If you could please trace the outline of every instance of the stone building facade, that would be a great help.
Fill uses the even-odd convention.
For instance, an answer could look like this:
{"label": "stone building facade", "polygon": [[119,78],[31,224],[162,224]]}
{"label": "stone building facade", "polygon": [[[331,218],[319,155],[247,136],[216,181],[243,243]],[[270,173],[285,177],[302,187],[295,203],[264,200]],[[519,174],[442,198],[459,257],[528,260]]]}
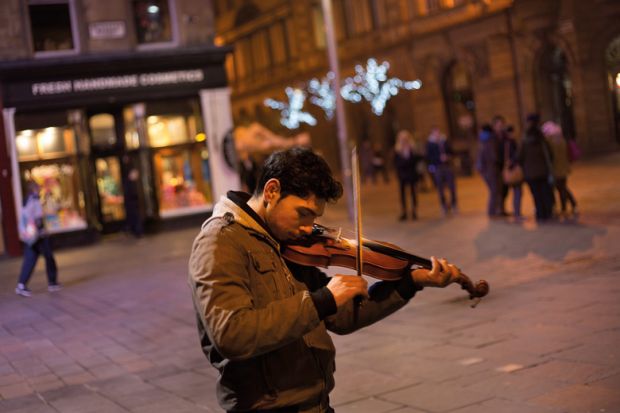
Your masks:
{"label": "stone building facade", "polygon": [[238,185],[235,169],[225,163],[221,142],[232,126],[229,98],[224,62],[231,49],[214,46],[214,18],[211,0],[3,0],[0,13],[0,214],[2,221],[0,253],[20,254],[17,223],[27,182],[33,180],[40,185],[47,228],[57,242],[75,243],[97,238],[100,233],[128,231],[139,237],[144,230],[169,227],[194,216],[200,222],[210,213],[214,200],[228,188]]}
{"label": "stone building facade", "polygon": [[[565,134],[575,138],[585,152],[589,154],[617,149],[620,142],[620,24],[620,2],[611,0],[580,1],[568,0],[332,0],[334,22],[342,78],[353,75],[355,65],[364,64],[370,57],[390,63],[390,75],[406,80],[419,78],[424,86],[418,91],[403,91],[389,100],[382,116],[373,116],[367,103],[346,104],[349,139],[358,142],[367,139],[388,149],[393,144],[395,132],[402,128],[410,129],[418,140],[423,141],[434,124],[445,132],[465,157],[475,151],[477,129],[497,114],[503,115],[520,133],[524,117],[531,112],[539,112],[543,120],[552,119],[562,124]],[[233,92],[232,107],[236,121],[257,120],[283,132],[277,111],[264,107],[266,97],[285,101],[284,87],[305,88],[310,78],[324,76],[328,69],[321,4],[319,0],[215,0],[217,43],[234,46],[235,51],[227,60],[227,70]],[[338,162],[335,122],[325,120],[320,109],[308,105],[307,110],[319,120],[316,126],[302,125],[312,134],[314,146],[326,154],[335,166]]]}

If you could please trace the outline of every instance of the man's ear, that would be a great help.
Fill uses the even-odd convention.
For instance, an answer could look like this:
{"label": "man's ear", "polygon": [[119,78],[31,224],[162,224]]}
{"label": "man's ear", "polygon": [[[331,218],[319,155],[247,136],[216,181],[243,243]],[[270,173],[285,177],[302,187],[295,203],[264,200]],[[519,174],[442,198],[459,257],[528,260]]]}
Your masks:
{"label": "man's ear", "polygon": [[275,197],[276,195],[280,193],[280,183],[278,179],[274,178],[272,178],[265,184],[264,191],[264,195],[265,199],[269,201]]}

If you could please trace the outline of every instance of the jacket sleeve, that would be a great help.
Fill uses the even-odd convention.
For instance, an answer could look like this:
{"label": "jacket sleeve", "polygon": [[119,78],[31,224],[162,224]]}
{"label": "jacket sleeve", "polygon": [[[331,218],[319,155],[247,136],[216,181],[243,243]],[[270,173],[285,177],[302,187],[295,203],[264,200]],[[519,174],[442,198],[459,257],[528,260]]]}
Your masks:
{"label": "jacket sleeve", "polygon": [[283,346],[301,337],[319,325],[320,320],[308,290],[287,298],[271,301],[265,308],[256,308],[253,302],[248,269],[250,258],[246,249],[241,246],[228,227],[218,231],[202,232],[194,243],[189,264],[189,280],[193,295],[194,306],[210,340],[223,357],[233,360],[243,360],[263,354]]}
{"label": "jacket sleeve", "polygon": [[[414,284],[411,278],[408,274],[398,281],[380,281],[373,284],[369,289],[370,298],[360,306],[352,301],[338,309],[336,313],[328,316],[324,319],[327,329],[337,334],[348,334],[379,321],[403,307],[422,288]],[[325,288],[330,278],[318,269],[314,267],[308,267],[289,264],[290,269],[300,281],[304,282],[310,291],[314,292]]]}
{"label": "jacket sleeve", "polygon": [[328,329],[333,332],[340,335],[349,334],[357,330],[377,322],[405,306],[420,288],[414,285],[410,277],[404,277],[399,281],[380,281],[372,285],[369,289],[370,298],[365,300],[360,305],[352,301],[341,307],[335,315],[326,318],[325,323]]}

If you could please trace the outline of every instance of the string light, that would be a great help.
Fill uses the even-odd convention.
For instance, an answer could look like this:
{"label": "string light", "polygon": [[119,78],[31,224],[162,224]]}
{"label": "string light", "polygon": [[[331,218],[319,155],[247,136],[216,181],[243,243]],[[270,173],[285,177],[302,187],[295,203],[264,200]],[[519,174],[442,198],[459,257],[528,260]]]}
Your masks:
{"label": "string light", "polygon": [[351,102],[356,103],[361,102],[363,98],[370,103],[373,113],[378,116],[382,115],[388,100],[393,96],[397,95],[400,89],[413,90],[421,88],[422,84],[420,80],[408,81],[404,81],[398,78],[388,78],[387,73],[389,66],[389,62],[384,62],[378,65],[376,60],[372,58],[367,61],[366,68],[359,65],[355,66],[355,76],[345,79],[345,83],[341,89],[341,94],[344,99]]}
{"label": "string light", "polygon": [[284,126],[290,129],[294,129],[299,128],[300,123],[306,123],[312,126],[316,125],[317,121],[311,114],[302,110],[303,108],[306,97],[306,93],[300,89],[288,87],[285,90],[289,102],[287,103],[268,98],[264,102],[265,105],[273,109],[279,110],[281,113],[280,123]]}
{"label": "string light", "polygon": [[[365,66],[355,65],[355,76],[346,79],[340,90],[341,96],[346,100],[353,103],[358,103],[364,100],[369,101],[373,113],[378,116],[382,115],[388,100],[399,93],[399,89],[416,90],[422,88],[422,83],[419,79],[411,81],[404,81],[398,78],[388,78],[387,73],[390,66],[388,62],[379,63],[373,58],[369,58]],[[287,87],[285,91],[288,98],[288,103],[283,102],[272,99],[265,99],[264,104],[272,109],[279,110],[281,114],[280,123],[290,129],[297,129],[301,123],[306,123],[312,126],[316,125],[317,121],[311,114],[302,110],[307,94],[302,89]],[[331,85],[335,76],[333,72],[329,72],[323,79],[313,78],[307,83],[307,90],[310,95],[310,102],[324,110],[327,119],[332,120],[336,106],[335,94]]]}
{"label": "string light", "polygon": [[333,72],[328,72],[326,76],[320,80],[316,78],[311,79],[308,83],[308,91],[311,95],[310,102],[324,110],[326,116],[328,120],[332,119],[334,115],[336,104],[336,98],[332,88],[331,83],[335,77]]}

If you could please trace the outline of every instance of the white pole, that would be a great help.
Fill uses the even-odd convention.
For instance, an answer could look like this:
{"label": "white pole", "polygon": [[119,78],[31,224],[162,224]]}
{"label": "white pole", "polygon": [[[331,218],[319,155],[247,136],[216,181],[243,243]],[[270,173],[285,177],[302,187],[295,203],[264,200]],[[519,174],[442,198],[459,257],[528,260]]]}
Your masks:
{"label": "white pole", "polygon": [[335,94],[336,104],[336,115],[337,131],[341,163],[342,177],[349,219],[353,222],[354,216],[354,209],[352,180],[351,161],[349,157],[350,152],[347,137],[346,119],[344,109],[344,102],[340,92],[341,85],[336,43],[334,33],[331,0],[322,0],[322,6],[326,36],[326,41],[330,71],[334,74],[332,85]]}
{"label": "white pole", "polygon": [[21,216],[23,198],[22,196],[21,177],[18,160],[18,154],[16,144],[15,117],[16,108],[5,108],[3,111],[5,129],[5,133],[8,143],[8,150],[11,161],[12,183],[16,217],[18,223]]}

